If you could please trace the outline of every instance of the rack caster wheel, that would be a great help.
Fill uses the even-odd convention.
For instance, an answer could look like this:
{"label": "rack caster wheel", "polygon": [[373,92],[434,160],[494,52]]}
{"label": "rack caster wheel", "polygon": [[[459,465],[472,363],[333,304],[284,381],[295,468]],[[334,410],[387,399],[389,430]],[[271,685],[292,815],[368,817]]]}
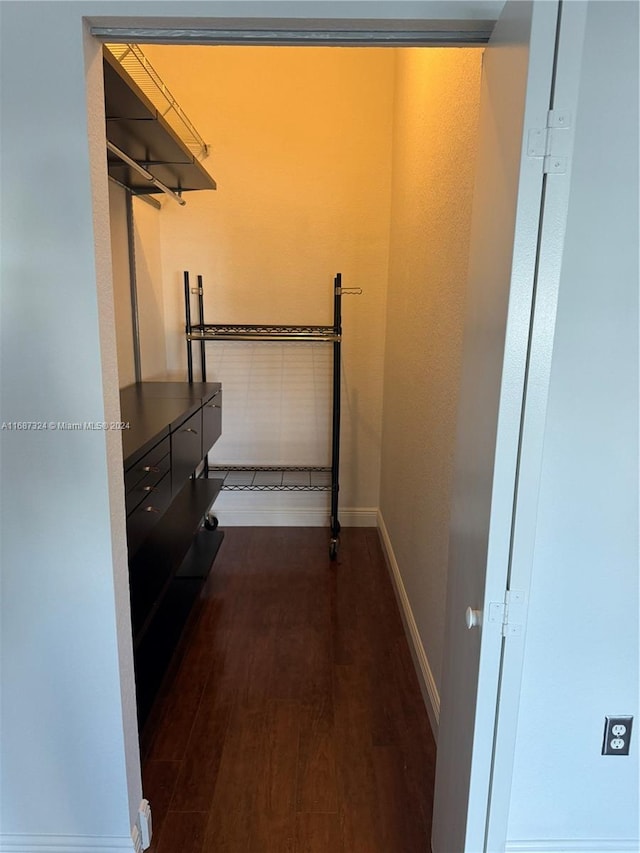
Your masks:
{"label": "rack caster wheel", "polygon": [[337,559],[338,547],[338,542],[337,538],[333,538],[330,540],[329,551],[330,560],[334,561]]}
{"label": "rack caster wheel", "polygon": [[208,531],[213,531],[217,529],[219,523],[217,517],[211,515],[207,515],[204,519],[204,526]]}

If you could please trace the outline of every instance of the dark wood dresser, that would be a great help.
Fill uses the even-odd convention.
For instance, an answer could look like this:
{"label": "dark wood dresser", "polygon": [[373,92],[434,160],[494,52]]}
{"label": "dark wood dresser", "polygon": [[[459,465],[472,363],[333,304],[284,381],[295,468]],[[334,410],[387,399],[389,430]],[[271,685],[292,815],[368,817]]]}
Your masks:
{"label": "dark wood dresser", "polygon": [[223,537],[211,509],[220,490],[221,481],[193,476],[221,433],[222,393],[220,383],[142,382],[126,387],[120,391],[121,420],[130,426],[122,431],[131,606],[139,727],[143,726],[190,611],[206,579]]}

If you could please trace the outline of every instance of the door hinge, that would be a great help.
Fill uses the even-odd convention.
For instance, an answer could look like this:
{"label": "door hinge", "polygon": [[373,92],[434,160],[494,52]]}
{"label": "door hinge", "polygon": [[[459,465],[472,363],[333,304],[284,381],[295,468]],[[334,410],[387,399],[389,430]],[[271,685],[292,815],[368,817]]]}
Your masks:
{"label": "door hinge", "polygon": [[501,626],[501,632],[503,637],[518,635],[522,634],[524,625],[525,607],[525,592],[518,590],[507,590],[505,594],[505,598],[503,602],[492,602],[489,606],[489,622],[494,623],[499,623]]}
{"label": "door hinge", "polygon": [[572,116],[568,110],[550,110],[547,114],[546,122],[544,127],[536,127],[529,129],[527,139],[527,156],[534,158],[541,158],[543,162],[543,174],[563,174],[567,171],[571,141]]}

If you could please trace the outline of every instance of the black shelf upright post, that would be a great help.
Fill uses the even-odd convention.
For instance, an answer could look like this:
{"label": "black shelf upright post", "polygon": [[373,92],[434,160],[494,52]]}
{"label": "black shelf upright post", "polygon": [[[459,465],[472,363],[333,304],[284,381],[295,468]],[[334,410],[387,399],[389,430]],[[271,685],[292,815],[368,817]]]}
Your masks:
{"label": "black shelf upright post", "polygon": [[334,278],[334,330],[333,353],[333,395],[332,418],[332,449],[331,472],[331,504],[330,525],[331,529],[330,550],[330,556],[334,561],[337,557],[340,526],[338,517],[339,469],[340,431],[341,377],[341,300],[342,296],[341,275],[339,272]]}
{"label": "black shelf upright post", "polygon": [[[198,307],[199,323],[202,329],[204,326],[204,313],[203,290],[203,275],[197,275],[198,295]],[[206,382],[206,361],[205,342],[203,338],[200,342],[201,368],[201,378],[202,382]]]}
{"label": "black shelf upright post", "polygon": [[191,385],[193,382],[193,350],[191,337],[192,329],[191,319],[190,298],[189,271],[184,270],[184,277],[185,313],[186,330],[187,360],[188,381]]}
{"label": "black shelf upright post", "polygon": [[[198,274],[197,278],[198,300],[198,314],[200,327],[202,331],[205,325],[204,316],[203,283],[203,276]],[[203,338],[200,342],[201,370],[201,380],[203,383],[207,381],[206,360],[205,341]],[[209,469],[208,452],[205,456],[203,466],[203,478],[209,478]]]}

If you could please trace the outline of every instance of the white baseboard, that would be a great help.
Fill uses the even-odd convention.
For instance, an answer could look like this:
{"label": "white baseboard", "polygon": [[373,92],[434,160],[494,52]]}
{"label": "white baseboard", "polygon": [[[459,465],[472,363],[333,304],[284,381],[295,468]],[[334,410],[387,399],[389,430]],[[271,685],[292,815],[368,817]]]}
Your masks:
{"label": "white baseboard", "polygon": [[[326,509],[280,507],[276,506],[267,508],[259,507],[248,507],[220,506],[216,504],[213,509],[221,527],[252,526],[294,526],[329,527],[329,515]],[[342,527],[377,527],[377,508],[345,508],[339,510],[339,519]]]}
{"label": "white baseboard", "polygon": [[424,701],[434,736],[437,742],[440,708],[440,699],[436,684],[417,626],[391,542],[382,514],[378,510],[377,517],[377,522],[384,553],[403,621]]}
{"label": "white baseboard", "polygon": [[377,508],[347,508],[339,510],[339,516],[340,522],[343,527],[377,527]]}
{"label": "white baseboard", "polygon": [[640,843],[639,839],[631,840],[625,839],[619,840],[597,839],[562,839],[558,840],[517,840],[507,841],[505,847],[505,853],[632,853],[636,853],[640,848]]}
{"label": "white baseboard", "polygon": [[133,843],[130,836],[106,837],[55,835],[45,835],[1,834],[0,839],[0,853],[133,853]]}

